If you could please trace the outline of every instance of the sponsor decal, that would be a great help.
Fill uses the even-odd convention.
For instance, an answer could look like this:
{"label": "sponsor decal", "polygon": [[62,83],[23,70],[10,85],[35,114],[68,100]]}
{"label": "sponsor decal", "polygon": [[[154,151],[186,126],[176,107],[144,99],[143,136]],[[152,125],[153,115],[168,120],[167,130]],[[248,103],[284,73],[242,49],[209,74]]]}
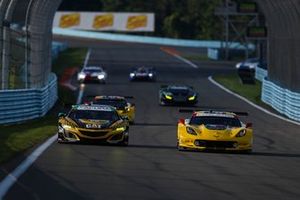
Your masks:
{"label": "sponsor decal", "polygon": [[80,14],[78,13],[74,13],[70,14],[66,14],[62,15],[60,19],[59,26],[61,28],[67,28],[75,26],[78,26],[80,23]]}
{"label": "sponsor decal", "polygon": [[95,29],[99,29],[107,27],[112,27],[114,22],[114,15],[112,14],[108,14],[104,15],[99,15],[95,16],[93,24],[93,28]]}
{"label": "sponsor decal", "polygon": [[113,109],[111,107],[107,106],[91,106],[81,105],[77,107],[77,110],[84,110],[99,111],[113,111]]}
{"label": "sponsor decal", "polygon": [[147,23],[148,19],[146,15],[137,15],[135,16],[129,16],[127,22],[126,28],[129,30],[133,30],[138,28],[147,27]]}
{"label": "sponsor decal", "polygon": [[92,128],[96,128],[100,129],[103,127],[99,124],[86,124],[86,128],[91,129]]}

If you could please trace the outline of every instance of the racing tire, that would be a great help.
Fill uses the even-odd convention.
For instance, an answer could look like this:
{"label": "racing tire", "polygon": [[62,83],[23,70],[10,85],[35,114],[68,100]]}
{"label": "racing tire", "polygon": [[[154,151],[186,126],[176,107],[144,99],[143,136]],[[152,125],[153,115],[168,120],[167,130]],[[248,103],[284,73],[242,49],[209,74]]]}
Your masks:
{"label": "racing tire", "polygon": [[166,105],[160,98],[159,103],[160,106],[165,106]]}
{"label": "racing tire", "polygon": [[184,151],[186,149],[184,147],[180,146],[178,140],[176,146],[178,151]]}
{"label": "racing tire", "polygon": [[125,135],[123,139],[119,144],[122,146],[128,146],[129,142],[128,129],[125,134],[124,132],[124,136]]}

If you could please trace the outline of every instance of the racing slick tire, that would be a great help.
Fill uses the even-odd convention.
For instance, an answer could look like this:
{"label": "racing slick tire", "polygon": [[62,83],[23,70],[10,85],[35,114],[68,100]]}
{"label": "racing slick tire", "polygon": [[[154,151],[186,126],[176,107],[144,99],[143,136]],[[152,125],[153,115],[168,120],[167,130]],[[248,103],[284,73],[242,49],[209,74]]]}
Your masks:
{"label": "racing slick tire", "polygon": [[178,151],[184,151],[186,149],[184,147],[180,146],[178,140],[176,146]]}
{"label": "racing slick tire", "polygon": [[128,146],[129,142],[129,137],[128,128],[124,133],[124,138],[123,139],[119,144],[122,146]]}

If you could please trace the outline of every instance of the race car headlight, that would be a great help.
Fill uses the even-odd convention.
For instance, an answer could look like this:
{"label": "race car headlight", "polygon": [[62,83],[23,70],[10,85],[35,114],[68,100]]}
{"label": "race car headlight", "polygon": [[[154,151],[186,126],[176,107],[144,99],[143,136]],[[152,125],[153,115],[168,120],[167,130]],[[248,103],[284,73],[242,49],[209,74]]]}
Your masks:
{"label": "race car headlight", "polygon": [[153,74],[151,73],[148,74],[149,77],[153,77]]}
{"label": "race car headlight", "polygon": [[134,73],[130,73],[130,76],[131,78],[135,76],[135,74]]}
{"label": "race car headlight", "polygon": [[124,127],[119,127],[115,129],[115,131],[120,132],[122,132],[126,130],[126,128]]}
{"label": "race car headlight", "polygon": [[168,95],[165,95],[165,98],[171,100],[172,100],[172,96]]}
{"label": "race car headlight", "polygon": [[195,100],[196,96],[197,95],[194,95],[190,97],[189,96],[188,100],[191,101]]}
{"label": "race car headlight", "polygon": [[164,97],[169,100],[172,100],[173,99],[172,94],[173,93],[163,93]]}
{"label": "race car headlight", "polygon": [[246,129],[242,129],[244,130],[240,130],[236,136],[237,137],[242,137],[246,135]]}
{"label": "race car headlight", "polygon": [[190,127],[186,127],[187,134],[188,133],[193,135],[197,135],[196,131],[192,128]]}
{"label": "race car headlight", "polygon": [[78,79],[83,79],[87,76],[83,73],[80,73],[78,76]]}
{"label": "race car headlight", "polygon": [[71,129],[73,127],[70,125],[62,125],[62,128],[65,129]]}
{"label": "race car headlight", "polygon": [[98,74],[98,79],[104,79],[105,78],[104,74],[100,74],[99,76]]}

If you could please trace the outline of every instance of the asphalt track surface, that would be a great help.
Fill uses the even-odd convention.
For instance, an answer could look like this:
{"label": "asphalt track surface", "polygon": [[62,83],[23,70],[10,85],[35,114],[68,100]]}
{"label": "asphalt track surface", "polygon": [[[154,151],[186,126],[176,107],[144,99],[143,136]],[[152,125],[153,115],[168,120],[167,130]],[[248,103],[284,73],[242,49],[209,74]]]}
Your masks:
{"label": "asphalt track surface", "polygon": [[[195,69],[175,58],[161,51],[159,46],[149,46],[137,44],[129,44],[102,42],[80,42],[79,46],[88,46],[92,48],[91,58],[89,64],[101,64],[108,70],[108,80],[106,85],[91,84],[86,86],[84,96],[101,94],[134,96],[133,102],[136,103],[136,124],[130,127],[130,141],[128,147],[93,145],[87,145],[53,144],[29,169],[8,192],[5,199],[99,199],[231,199],[284,199],[300,199],[300,127],[270,116],[262,112],[211,84],[206,78],[210,75],[221,73],[233,73],[233,66],[197,62],[199,68]],[[171,84],[180,83],[194,86],[199,93],[199,106],[205,109],[225,109],[249,112],[250,116],[242,120],[254,123],[254,151],[251,155],[220,152],[179,152],[176,148],[176,123],[178,119],[189,115],[178,112],[178,107],[159,107],[158,102],[158,90],[161,84]],[[158,81],[154,83],[150,82],[128,82],[129,68],[143,65],[157,67]]]}

